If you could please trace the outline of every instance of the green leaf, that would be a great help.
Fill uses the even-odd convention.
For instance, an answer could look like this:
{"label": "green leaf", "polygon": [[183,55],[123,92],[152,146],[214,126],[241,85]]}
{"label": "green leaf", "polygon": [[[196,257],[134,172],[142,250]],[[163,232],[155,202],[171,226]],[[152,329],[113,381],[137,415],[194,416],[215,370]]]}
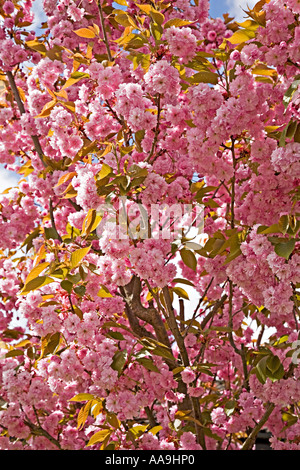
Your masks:
{"label": "green leaf", "polygon": [[95,32],[91,29],[87,28],[81,28],[79,29],[74,31],[75,34],[81,37],[86,38],[95,38],[96,36]]}
{"label": "green leaf", "polygon": [[28,275],[26,279],[25,284],[28,284],[28,282],[34,279],[43,271],[48,267],[50,263],[48,262],[43,262],[33,268]]}
{"label": "green leaf", "polygon": [[188,285],[194,287],[194,283],[188,280],[180,278],[174,278],[172,282],[175,283],[180,283]]}
{"label": "green leaf", "polygon": [[137,362],[144,366],[145,368],[151,371],[153,371],[159,373],[159,369],[157,367],[150,358],[142,357],[137,359]]}
{"label": "green leaf", "polygon": [[202,245],[199,244],[191,241],[186,241],[188,242],[184,242],[185,247],[189,249],[191,249],[197,252],[197,251],[202,249],[203,248]]}
{"label": "green leaf", "polygon": [[295,243],[296,243],[295,239],[291,239],[284,243],[280,243],[276,244],[274,249],[276,253],[277,254],[282,257],[283,257],[288,260],[295,247]]}
{"label": "green leaf", "polygon": [[286,423],[284,427],[281,429],[280,434],[290,427],[297,423],[298,419],[298,416],[292,414],[287,412],[283,412],[282,415],[282,420]]}
{"label": "green leaf", "polygon": [[55,269],[55,271],[51,272],[51,276],[60,279],[64,280],[68,272],[68,269],[64,267],[62,268]]}
{"label": "green leaf", "polygon": [[158,346],[151,350],[151,352],[155,355],[157,355],[164,358],[174,360],[174,358],[172,354],[169,349],[162,347],[161,347]]}
{"label": "green leaf", "polygon": [[6,358],[13,357],[17,356],[24,355],[24,351],[20,349],[14,349],[10,351],[5,355]]}
{"label": "green leaf", "polygon": [[218,435],[212,432],[209,428],[205,427],[202,428],[204,434],[208,437],[212,438],[218,441],[222,441],[223,439]]}
{"label": "green leaf", "polygon": [[104,429],[95,433],[90,439],[87,445],[87,446],[91,446],[97,444],[95,443],[100,443],[104,441],[105,439],[111,435],[112,431],[111,429]]}
{"label": "green leaf", "polygon": [[159,373],[159,370],[151,359],[147,357],[139,357],[136,361],[147,369],[152,371],[155,372]]}
{"label": "green leaf", "polygon": [[79,393],[69,400],[72,401],[78,402],[92,400],[94,399],[94,396],[91,394],[85,393]]}
{"label": "green leaf", "polygon": [[150,23],[150,31],[152,35],[155,39],[155,40],[159,41],[160,40],[163,33],[163,31],[162,27],[155,23]]}
{"label": "green leaf", "polygon": [[36,229],[25,238],[25,240],[21,246],[22,247],[26,246],[26,252],[28,252],[33,246],[33,240],[39,236],[40,234],[40,227],[37,227]]}
{"label": "green leaf", "polygon": [[121,341],[125,339],[123,335],[119,332],[112,331],[108,331],[106,334],[110,337],[119,341]]}
{"label": "green leaf", "polygon": [[79,273],[77,273],[73,275],[68,273],[67,278],[72,284],[77,284],[79,281],[80,283],[81,277]]}
{"label": "green leaf", "polygon": [[70,294],[71,294],[73,287],[73,283],[67,280],[63,280],[60,285],[61,285],[61,288],[68,292]]}
{"label": "green leaf", "polygon": [[192,251],[185,248],[182,248],[180,251],[180,255],[183,262],[186,266],[196,271],[197,265],[197,260],[195,255]]}
{"label": "green leaf", "polygon": [[82,236],[87,236],[97,228],[102,219],[102,215],[98,214],[96,210],[94,209],[90,209],[87,214],[83,222],[82,227]]}
{"label": "green leaf", "polygon": [[235,409],[237,404],[236,400],[228,400],[225,405],[224,410],[227,416],[231,416],[233,413]]}
{"label": "green leaf", "polygon": [[210,327],[209,330],[220,332],[231,332],[233,331],[232,328],[225,326],[214,326],[214,325]]}
{"label": "green leaf", "polygon": [[259,381],[263,384],[265,383],[267,377],[266,372],[266,365],[268,358],[268,356],[264,356],[258,363],[256,366],[255,371],[256,371],[256,375]]}
{"label": "green leaf", "polygon": [[266,375],[273,381],[279,380],[282,379],[285,373],[284,368],[279,359],[277,356],[273,356],[268,358],[267,362]]}
{"label": "green leaf", "polygon": [[44,233],[47,240],[52,239],[58,239],[58,233],[56,229],[52,227],[45,227],[44,229]]}
{"label": "green leaf", "polygon": [[31,280],[27,283],[26,283],[24,287],[20,293],[21,295],[25,295],[29,292],[37,289],[43,287],[43,286],[53,282],[55,281],[51,278],[46,276],[40,276],[36,278]]}
{"label": "green leaf", "polygon": [[172,370],[174,376],[183,371],[184,370],[184,366],[179,366]]}
{"label": "green leaf", "polygon": [[282,233],[282,226],[279,224],[274,224],[268,227],[266,226],[259,226],[257,230],[257,233],[265,234],[274,233]]}
{"label": "green leaf", "polygon": [[78,266],[79,264],[90,250],[90,246],[87,247],[78,249],[73,252],[70,259],[71,269],[72,269]]}
{"label": "green leaf", "polygon": [[152,10],[152,9],[151,5],[143,4],[136,4],[137,7],[141,10],[148,15],[149,15]]}
{"label": "green leaf", "polygon": [[294,142],[300,143],[300,123],[299,123],[295,132],[294,137]]}
{"label": "green leaf", "polygon": [[162,22],[163,24],[165,18],[163,14],[160,12],[156,10],[152,9],[150,12],[150,14],[152,18],[158,25],[162,25]]}
{"label": "green leaf", "polygon": [[300,84],[300,75],[296,75],[295,79],[286,92],[284,96],[283,101],[285,108],[287,108],[293,96],[293,95],[298,88]]}
{"label": "green leaf", "polygon": [[83,313],[81,309],[75,305],[73,306],[74,312],[82,321],[83,317]]}
{"label": "green leaf", "polygon": [[249,40],[250,39],[255,37],[255,32],[249,29],[245,29],[241,30],[237,30],[236,33],[235,31],[231,37],[226,39],[228,41],[232,44],[240,44]]}
{"label": "green leaf", "polygon": [[279,221],[279,225],[281,228],[282,233],[285,234],[287,231],[289,227],[289,217],[286,215],[284,215],[280,217]]}
{"label": "green leaf", "polygon": [[120,376],[127,359],[127,351],[125,350],[123,351],[117,351],[113,357],[113,362],[112,360],[111,368],[117,371]]}
{"label": "green leaf", "polygon": [[169,20],[164,24],[164,28],[166,29],[171,27],[172,26],[178,27],[185,26],[189,25],[193,23],[193,21],[184,20],[179,18],[173,18]]}
{"label": "green leaf", "polygon": [[86,287],[83,285],[79,285],[81,286],[78,286],[74,288],[74,292],[81,297],[84,296],[84,295],[86,291]]}
{"label": "green leaf", "polygon": [[278,358],[279,357],[275,355],[273,356],[268,357],[266,364],[267,364],[267,368],[273,373],[277,371],[280,368],[281,364],[280,359]]}
{"label": "green leaf", "polygon": [[203,83],[209,83],[217,85],[218,81],[218,75],[215,73],[208,71],[204,71],[204,70],[195,74],[191,77],[190,77],[194,84]]}
{"label": "green leaf", "polygon": [[113,297],[113,296],[106,287],[107,286],[102,285],[100,289],[97,294],[97,296],[102,297],[100,298],[104,298]]}
{"label": "green leaf", "polygon": [[107,422],[113,427],[116,429],[119,429],[120,427],[120,422],[117,417],[114,413],[107,413],[106,418]]}
{"label": "green leaf", "polygon": [[186,291],[180,287],[174,287],[173,286],[172,291],[178,295],[178,297],[183,298],[187,300],[190,300],[188,295]]}
{"label": "green leaf", "polygon": [[40,358],[42,358],[49,354],[53,354],[59,345],[61,336],[60,332],[55,332],[57,333],[47,335],[42,341],[41,355]]}
{"label": "green leaf", "polygon": [[160,431],[164,428],[163,427],[159,425],[158,425],[148,430],[150,431],[147,432],[153,433],[151,434],[155,435]]}
{"label": "green leaf", "polygon": [[104,163],[102,166],[101,170],[97,174],[97,179],[102,179],[109,175],[113,173],[111,167]]}

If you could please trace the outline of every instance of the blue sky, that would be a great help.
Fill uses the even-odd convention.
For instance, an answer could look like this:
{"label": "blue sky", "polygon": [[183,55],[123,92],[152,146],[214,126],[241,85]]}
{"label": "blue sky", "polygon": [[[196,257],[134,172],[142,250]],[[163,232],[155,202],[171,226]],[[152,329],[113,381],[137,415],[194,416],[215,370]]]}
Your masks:
{"label": "blue sky", "polygon": [[247,9],[247,6],[252,7],[257,3],[257,0],[210,0],[210,15],[213,17],[222,17],[223,13],[228,13],[233,16],[239,21],[243,21],[245,15],[242,9]]}

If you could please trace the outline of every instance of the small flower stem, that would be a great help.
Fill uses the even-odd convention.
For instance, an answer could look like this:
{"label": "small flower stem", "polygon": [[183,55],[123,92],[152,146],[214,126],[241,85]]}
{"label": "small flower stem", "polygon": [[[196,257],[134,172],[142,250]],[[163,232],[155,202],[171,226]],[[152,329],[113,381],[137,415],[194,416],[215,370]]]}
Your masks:
{"label": "small flower stem", "polygon": [[161,96],[162,95],[158,94],[157,99],[157,121],[154,138],[151,150],[149,155],[147,159],[147,162],[150,162],[150,160],[154,153],[156,146],[158,138],[160,122],[161,108]]}
{"label": "small flower stem", "polygon": [[57,230],[55,223],[53,207],[52,199],[51,197],[49,203],[49,207],[51,223],[53,229],[56,233],[58,240],[59,240],[61,244],[63,241],[60,235]]}

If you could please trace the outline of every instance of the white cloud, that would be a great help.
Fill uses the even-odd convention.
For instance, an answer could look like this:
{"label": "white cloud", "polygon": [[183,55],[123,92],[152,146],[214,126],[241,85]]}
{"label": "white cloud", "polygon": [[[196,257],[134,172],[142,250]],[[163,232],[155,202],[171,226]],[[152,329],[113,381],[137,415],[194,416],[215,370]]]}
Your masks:
{"label": "white cloud", "polygon": [[226,0],[226,3],[229,15],[233,16],[237,21],[243,21],[247,19],[247,15],[246,14],[243,10],[248,10],[249,8],[253,8],[253,7],[257,2],[257,0]]}
{"label": "white cloud", "polygon": [[0,193],[2,193],[5,189],[10,188],[16,186],[21,176],[15,173],[4,169],[5,168],[0,168]]}
{"label": "white cloud", "polygon": [[47,21],[47,17],[43,9],[43,4],[42,0],[35,0],[33,4],[32,10],[34,14],[34,20],[32,24],[29,28],[30,30],[34,30],[36,31],[40,29],[41,23]]}

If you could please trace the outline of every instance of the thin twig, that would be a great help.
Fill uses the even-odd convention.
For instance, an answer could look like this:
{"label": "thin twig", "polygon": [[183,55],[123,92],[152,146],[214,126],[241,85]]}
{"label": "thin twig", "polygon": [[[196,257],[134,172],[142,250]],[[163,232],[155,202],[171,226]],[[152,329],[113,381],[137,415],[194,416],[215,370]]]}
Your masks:
{"label": "thin twig", "polygon": [[227,298],[227,296],[228,295],[224,294],[219,301],[218,300],[212,309],[205,317],[202,321],[201,324],[201,329],[204,330],[207,324],[215,315],[218,311],[223,305]]}
{"label": "thin twig", "polygon": [[184,300],[180,298],[179,301],[179,316],[181,325],[180,326],[181,333],[183,333],[185,329],[185,324],[184,326],[185,318],[185,313]]}
{"label": "thin twig", "polygon": [[213,281],[214,277],[212,277],[199,301],[194,311],[191,321],[186,330],[184,336],[187,336],[188,333],[197,315],[197,313],[202,303],[205,298],[210,287]]}
{"label": "thin twig", "polygon": [[248,371],[245,351],[244,346],[243,344],[240,349],[238,348],[235,343],[233,337],[233,283],[230,279],[229,282],[229,286],[230,290],[229,297],[229,313],[228,326],[230,330],[228,334],[230,344],[236,353],[237,354],[241,357],[243,367],[244,377],[244,382],[245,386],[248,390],[249,386],[248,381]]}
{"label": "thin twig", "polygon": [[156,146],[158,138],[160,122],[161,106],[161,96],[158,92],[157,101],[157,120],[154,138],[152,145],[152,147],[149,155],[147,159],[147,162],[149,162],[154,153]]}
{"label": "thin twig", "polygon": [[235,193],[236,173],[236,164],[237,164],[235,156],[235,142],[233,138],[231,138],[232,144],[231,149],[233,161],[233,166],[234,174],[232,178],[231,198],[231,219],[230,223],[232,229],[235,228],[235,220],[234,222],[235,216]]}
{"label": "thin twig", "polygon": [[50,213],[50,217],[52,228],[55,231],[57,239],[62,243],[63,241],[60,235],[57,230],[55,223],[53,207],[52,199],[50,196],[49,209]]}
{"label": "thin twig", "polygon": [[149,422],[149,423],[151,427],[152,428],[158,425],[157,424],[157,423],[154,416],[152,410],[148,407],[150,406],[146,406],[145,409],[145,411],[147,415]]}

